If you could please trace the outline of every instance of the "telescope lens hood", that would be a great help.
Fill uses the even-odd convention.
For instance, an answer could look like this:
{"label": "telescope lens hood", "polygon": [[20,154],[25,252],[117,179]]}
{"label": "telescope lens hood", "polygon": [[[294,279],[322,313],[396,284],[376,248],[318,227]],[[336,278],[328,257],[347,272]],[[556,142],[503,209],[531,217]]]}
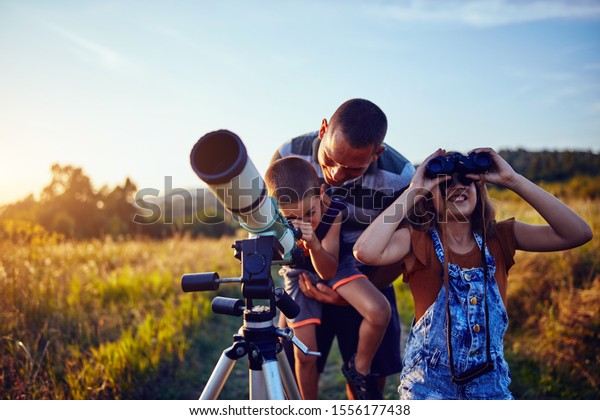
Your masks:
{"label": "telescope lens hood", "polygon": [[219,131],[210,132],[201,137],[193,148],[190,157],[191,165],[197,176],[209,185],[226,184],[239,175],[245,167],[248,160],[247,150],[239,137],[231,131],[225,130],[217,130]]}

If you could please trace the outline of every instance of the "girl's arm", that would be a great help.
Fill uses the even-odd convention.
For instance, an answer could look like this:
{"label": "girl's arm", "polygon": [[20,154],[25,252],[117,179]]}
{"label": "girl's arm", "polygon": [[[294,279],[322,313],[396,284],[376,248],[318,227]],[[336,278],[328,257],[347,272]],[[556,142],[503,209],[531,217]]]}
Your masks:
{"label": "girl's arm", "polygon": [[342,214],[339,214],[333,222],[331,227],[322,241],[319,241],[309,223],[299,222],[298,224],[303,233],[302,239],[306,243],[313,266],[321,279],[326,280],[330,279],[336,274],[338,266],[339,246]]}
{"label": "girl's arm", "polygon": [[[516,173],[506,161],[491,148],[476,149],[477,152],[487,152],[492,155],[493,163],[491,170],[485,176],[485,180],[490,183],[503,186],[512,190],[530,204],[544,219],[549,225],[532,225],[516,221],[514,229],[517,249],[539,252],[546,251],[556,251],[568,249],[579,246],[591,240],[593,235],[590,227],[585,221],[567,206],[555,197],[523,176]],[[474,179],[477,175],[469,177]]]}
{"label": "girl's arm", "polygon": [[377,266],[386,265],[396,262],[405,257],[411,250],[409,229],[405,228],[397,230],[399,224],[406,216],[408,212],[419,200],[423,199],[432,188],[449,177],[442,176],[435,179],[430,179],[425,176],[426,163],[431,159],[444,154],[444,150],[438,149],[435,153],[429,156],[419,167],[415,173],[409,187],[395,200],[393,204],[383,211],[360,236],[353,248],[355,258],[365,264]]}

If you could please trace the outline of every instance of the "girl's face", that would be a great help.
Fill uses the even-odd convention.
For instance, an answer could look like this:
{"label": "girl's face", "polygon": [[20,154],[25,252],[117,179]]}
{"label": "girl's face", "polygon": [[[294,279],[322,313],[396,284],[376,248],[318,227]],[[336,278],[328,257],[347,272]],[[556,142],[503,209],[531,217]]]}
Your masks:
{"label": "girl's face", "polygon": [[[445,197],[447,197],[447,211],[449,216],[458,221],[469,221],[471,216],[475,209],[477,202],[477,189],[474,181],[468,185],[464,185],[458,181],[456,173],[453,177],[453,181],[449,186],[445,188],[446,192]],[[444,188],[444,182],[432,189],[433,199],[433,203],[437,214],[440,214],[443,200],[442,191]]]}

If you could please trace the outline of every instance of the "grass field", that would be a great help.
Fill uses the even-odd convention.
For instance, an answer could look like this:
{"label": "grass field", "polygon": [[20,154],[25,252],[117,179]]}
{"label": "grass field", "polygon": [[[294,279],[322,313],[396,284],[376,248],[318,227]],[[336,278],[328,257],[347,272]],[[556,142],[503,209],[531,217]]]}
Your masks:
{"label": "grass field", "polygon": [[[180,291],[180,276],[187,272],[218,271],[222,277],[239,276],[239,265],[230,248],[233,239],[206,240],[174,239],[150,242],[126,240],[67,241],[40,228],[23,223],[4,222],[0,229],[0,397],[4,399],[180,399],[197,398],[222,350],[231,344],[231,338],[241,324],[241,319],[211,314],[210,303],[216,292],[185,294]],[[511,324],[506,340],[507,357],[513,371],[513,392],[517,398],[600,398],[599,348],[600,338],[600,250],[596,239],[582,248],[554,254],[518,254],[509,282],[509,315]],[[333,353],[321,381],[321,398],[344,399],[339,354]],[[223,399],[247,399],[247,364],[243,359],[237,365],[222,394]],[[499,220],[510,215],[533,224],[540,221],[528,207],[504,195]],[[600,226],[600,201],[578,200],[569,202],[592,226],[595,233]],[[407,287],[397,280],[398,300],[403,323],[408,326],[412,317],[412,304]],[[397,378],[389,378],[386,398],[396,398]],[[239,296],[239,286],[221,287],[220,296]]]}

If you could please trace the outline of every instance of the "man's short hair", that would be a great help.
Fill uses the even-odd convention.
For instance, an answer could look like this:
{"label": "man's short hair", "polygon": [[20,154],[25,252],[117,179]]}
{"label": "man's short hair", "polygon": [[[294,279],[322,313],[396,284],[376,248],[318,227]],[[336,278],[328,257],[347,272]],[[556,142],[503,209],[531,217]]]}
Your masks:
{"label": "man's short hair", "polygon": [[298,202],[306,198],[318,194],[320,190],[320,182],[316,171],[312,164],[306,160],[295,156],[290,156],[278,160],[272,163],[267,170],[265,177],[265,181],[270,196],[274,197],[279,204],[289,204]]}
{"label": "man's short hair", "polygon": [[352,147],[359,148],[365,148],[371,146],[377,149],[383,143],[387,130],[387,118],[381,109],[373,103],[365,99],[361,99],[357,98],[346,101],[337,109],[331,118],[329,125],[332,134],[339,130],[343,136],[344,140],[348,142]]}

